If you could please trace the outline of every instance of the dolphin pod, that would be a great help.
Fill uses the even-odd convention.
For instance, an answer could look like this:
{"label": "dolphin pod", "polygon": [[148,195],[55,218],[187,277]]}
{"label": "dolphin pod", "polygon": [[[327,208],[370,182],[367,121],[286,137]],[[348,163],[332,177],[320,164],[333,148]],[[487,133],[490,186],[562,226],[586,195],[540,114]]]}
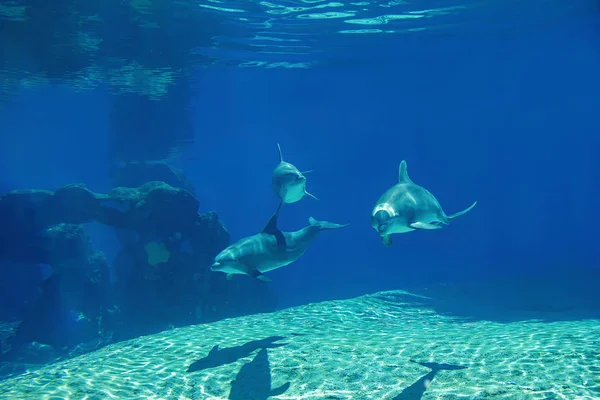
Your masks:
{"label": "dolphin pod", "polygon": [[225,273],[230,280],[235,275],[247,275],[266,282],[271,282],[270,278],[266,277],[263,273],[291,264],[304,254],[308,247],[318,236],[321,231],[341,228],[347,225],[317,220],[312,217],[309,218],[309,225],[295,232],[282,232],[277,225],[277,220],[283,204],[297,202],[306,196],[318,199],[306,190],[306,174],[311,171],[302,172],[294,165],[283,159],[281,148],[278,143],[279,161],[272,174],[272,189],[280,201],[277,209],[261,232],[238,240],[226,248],[217,255],[211,267],[212,271]]}
{"label": "dolphin pod", "polygon": [[[297,167],[283,159],[281,148],[278,143],[279,161],[272,174],[272,189],[279,200],[277,209],[260,232],[240,239],[226,248],[217,255],[211,267],[212,271],[225,273],[230,280],[234,275],[247,275],[262,281],[272,282],[264,273],[290,264],[299,259],[322,231],[342,228],[348,225],[316,220],[310,216],[308,226],[293,232],[283,232],[278,228],[277,221],[283,205],[300,201],[305,196],[318,199],[306,190],[306,174],[311,171],[300,172]],[[413,183],[407,172],[407,163],[403,160],[399,167],[398,182],[382,194],[372,211],[371,218],[371,226],[378,232],[384,245],[389,246],[393,243],[390,235],[417,230],[435,230],[447,225],[453,220],[469,212],[478,202],[475,202],[465,210],[447,216],[436,199],[427,189]]]}

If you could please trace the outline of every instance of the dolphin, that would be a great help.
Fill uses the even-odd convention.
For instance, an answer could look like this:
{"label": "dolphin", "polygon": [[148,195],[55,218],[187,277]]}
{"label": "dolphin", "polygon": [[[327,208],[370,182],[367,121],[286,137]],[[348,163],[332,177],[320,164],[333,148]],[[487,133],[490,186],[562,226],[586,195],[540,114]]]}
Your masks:
{"label": "dolphin", "polygon": [[277,144],[279,152],[279,163],[274,170],[272,176],[272,188],[275,193],[282,203],[293,203],[302,199],[305,195],[317,200],[317,198],[306,190],[306,177],[303,175],[313,171],[300,172],[294,165],[283,160],[281,149],[279,144]]}
{"label": "dolphin", "polygon": [[236,274],[248,275],[266,282],[272,281],[263,274],[267,272],[287,265],[297,260],[317,237],[321,231],[341,228],[347,226],[324,221],[318,221],[311,217],[309,219],[309,225],[295,232],[281,232],[277,226],[277,219],[282,203],[280,203],[277,211],[273,214],[264,228],[260,233],[239,240],[222,251],[215,258],[215,262],[211,265],[211,270],[226,273],[229,280]]}
{"label": "dolphin", "polygon": [[380,234],[383,244],[389,247],[392,243],[391,233],[404,233],[415,230],[426,230],[439,229],[449,224],[449,222],[469,212],[477,204],[477,200],[466,209],[451,215],[446,215],[436,198],[426,189],[412,182],[407,173],[407,164],[404,159],[399,166],[399,174],[398,183],[389,189],[380,197],[372,211],[371,222],[374,229]]}

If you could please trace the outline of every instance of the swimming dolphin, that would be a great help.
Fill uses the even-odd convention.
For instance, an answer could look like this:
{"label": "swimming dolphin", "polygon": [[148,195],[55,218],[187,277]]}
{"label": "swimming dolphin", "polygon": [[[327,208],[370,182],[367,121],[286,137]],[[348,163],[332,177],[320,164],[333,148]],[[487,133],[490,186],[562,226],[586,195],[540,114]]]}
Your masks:
{"label": "swimming dolphin", "polygon": [[295,261],[306,251],[308,247],[317,237],[321,231],[340,228],[347,226],[324,221],[318,221],[311,217],[309,219],[309,225],[302,229],[294,232],[281,232],[277,226],[277,219],[282,203],[280,203],[278,209],[271,217],[263,230],[258,234],[243,238],[226,248],[217,255],[210,270],[226,273],[229,280],[235,274],[248,275],[266,282],[272,282],[263,273],[285,266]]}
{"label": "swimming dolphin", "polygon": [[477,204],[476,200],[469,208],[457,213],[447,216],[434,196],[426,189],[412,182],[407,173],[407,163],[403,160],[399,167],[399,178],[398,183],[389,189],[380,197],[372,211],[371,222],[374,229],[380,234],[383,244],[389,247],[392,243],[391,233],[403,233],[419,229],[423,230],[440,229],[451,221],[470,211]]}
{"label": "swimming dolphin", "polygon": [[306,177],[303,175],[312,171],[300,172],[294,165],[283,160],[281,149],[278,143],[279,157],[279,163],[274,170],[272,176],[272,189],[280,200],[284,203],[293,203],[299,201],[306,195],[315,199],[318,198],[306,191]]}

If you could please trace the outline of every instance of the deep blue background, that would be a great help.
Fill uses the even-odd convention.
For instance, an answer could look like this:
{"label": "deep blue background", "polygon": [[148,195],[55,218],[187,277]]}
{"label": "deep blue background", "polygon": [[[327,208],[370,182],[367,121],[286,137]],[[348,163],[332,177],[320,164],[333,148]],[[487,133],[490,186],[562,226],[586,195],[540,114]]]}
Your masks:
{"label": "deep blue background", "polygon": [[[390,41],[372,49],[371,63],[307,70],[203,69],[197,80],[199,95],[191,106],[198,143],[178,165],[196,186],[202,211],[217,210],[235,240],[260,230],[278,203],[270,188],[271,171],[277,163],[277,142],[281,144],[285,158],[303,170],[312,169],[307,186],[320,200],[306,199],[283,208],[279,228],[294,231],[306,225],[309,217],[350,224],[346,229],[324,233],[298,262],[269,274],[283,306],[437,281],[530,274],[576,268],[600,268],[600,247],[597,242],[600,161],[596,159],[600,143],[600,17],[588,16],[553,27],[491,38],[444,37]],[[24,93],[0,113],[0,188],[55,188],[66,183],[84,182],[94,191],[108,190],[108,97],[102,90],[76,95],[56,86]],[[433,232],[416,232],[395,236],[393,248],[385,248],[370,225],[370,211],[381,193],[396,182],[398,163],[406,158],[411,178],[434,193],[448,214],[458,211],[479,200],[474,210],[445,229]],[[112,256],[114,243],[109,230],[94,227],[94,243]]]}

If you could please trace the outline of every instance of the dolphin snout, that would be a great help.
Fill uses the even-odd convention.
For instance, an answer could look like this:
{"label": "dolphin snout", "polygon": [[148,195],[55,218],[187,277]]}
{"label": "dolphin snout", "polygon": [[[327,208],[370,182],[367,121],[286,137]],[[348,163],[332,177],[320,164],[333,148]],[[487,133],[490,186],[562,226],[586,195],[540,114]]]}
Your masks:
{"label": "dolphin snout", "polygon": [[390,218],[390,214],[387,211],[383,210],[378,210],[372,217],[372,227],[380,233],[384,233],[387,228],[388,222]]}
{"label": "dolphin snout", "polygon": [[375,231],[376,230],[378,235],[383,236],[387,235],[388,233],[388,227],[387,225],[383,225],[381,226],[375,227]]}
{"label": "dolphin snout", "polygon": [[220,267],[221,264],[218,262],[214,262],[211,267],[211,271],[212,269],[213,271],[217,268]]}

